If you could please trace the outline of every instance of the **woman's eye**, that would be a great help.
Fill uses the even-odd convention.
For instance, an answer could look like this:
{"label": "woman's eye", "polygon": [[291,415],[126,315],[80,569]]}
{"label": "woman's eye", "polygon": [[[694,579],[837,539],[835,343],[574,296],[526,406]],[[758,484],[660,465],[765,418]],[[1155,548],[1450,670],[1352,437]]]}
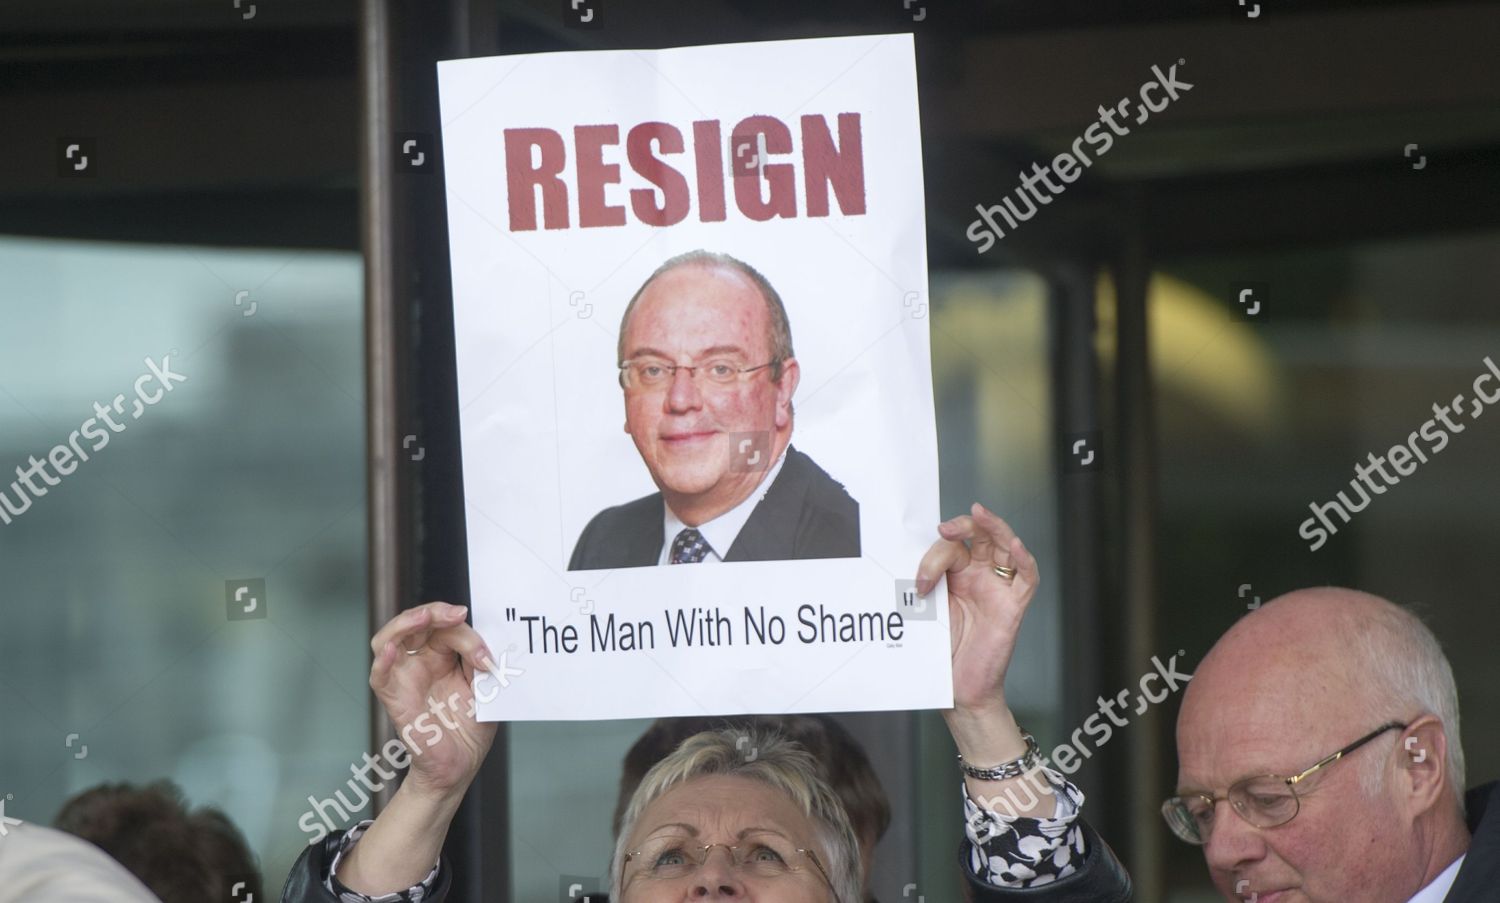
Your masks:
{"label": "woman's eye", "polygon": [[673,849],[666,850],[657,855],[654,864],[659,867],[665,866],[680,865],[685,863],[686,858],[680,849],[673,848]]}
{"label": "woman's eye", "polygon": [[759,846],[752,853],[751,858],[753,861],[772,862],[780,862],[784,861],[782,855],[773,849],[765,846]]}

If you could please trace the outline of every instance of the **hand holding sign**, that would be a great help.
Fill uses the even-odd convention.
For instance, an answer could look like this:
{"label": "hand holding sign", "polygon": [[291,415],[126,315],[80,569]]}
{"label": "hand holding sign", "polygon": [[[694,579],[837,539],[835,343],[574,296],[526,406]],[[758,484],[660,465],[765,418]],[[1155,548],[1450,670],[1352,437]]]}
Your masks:
{"label": "hand holding sign", "polygon": [[[962,515],[939,524],[940,539],[925,555],[918,572],[917,589],[921,595],[931,591],[941,573],[948,575],[955,709],[985,710],[1005,706],[1004,680],[1023,615],[1036,590],[1039,577],[1035,561],[1006,521],[975,502],[969,515]],[[1015,567],[1015,576],[1008,580],[994,571],[996,566]]]}
{"label": "hand holding sign", "polygon": [[369,682],[411,756],[411,770],[390,804],[340,864],[338,879],[352,890],[380,894],[392,887],[410,887],[423,879],[438,856],[448,824],[488,752],[497,730],[494,723],[478,723],[475,717],[474,674],[498,670],[489,651],[477,632],[465,622],[467,608],[434,601],[400,613],[377,632],[370,643],[375,656]]}
{"label": "hand holding sign", "polygon": [[[1035,559],[1004,520],[976,502],[970,512],[944,522],[937,527],[942,538],[924,556],[917,575],[917,591],[929,592],[944,572],[948,577],[954,708],[943,713],[960,755],[971,764],[989,766],[1019,758],[1028,748],[1005,700],[1004,683],[1023,617],[1040,581]],[[978,781],[968,777],[968,790],[975,799],[998,797],[1008,781]],[[1052,797],[1039,791],[1031,797],[1036,803],[1016,813],[1023,815],[1052,810]],[[1013,577],[1004,577],[996,568],[1014,569]]]}

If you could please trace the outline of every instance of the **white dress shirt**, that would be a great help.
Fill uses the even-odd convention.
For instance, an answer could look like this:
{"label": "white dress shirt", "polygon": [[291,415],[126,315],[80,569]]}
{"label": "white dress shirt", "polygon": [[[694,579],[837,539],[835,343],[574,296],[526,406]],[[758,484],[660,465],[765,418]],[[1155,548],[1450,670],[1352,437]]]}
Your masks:
{"label": "white dress shirt", "polygon": [[1408,903],[1443,903],[1455,881],[1466,854],[1461,856],[1452,863],[1431,882],[1408,901]]}
{"label": "white dress shirt", "polygon": [[[784,450],[767,472],[753,493],[734,508],[698,526],[698,530],[710,547],[710,551],[700,563],[721,563],[755,508],[764,497],[777,477],[784,461],[785,454]],[[689,526],[678,518],[664,501],[664,540],[657,564],[666,565],[670,563],[672,545],[678,534]]]}

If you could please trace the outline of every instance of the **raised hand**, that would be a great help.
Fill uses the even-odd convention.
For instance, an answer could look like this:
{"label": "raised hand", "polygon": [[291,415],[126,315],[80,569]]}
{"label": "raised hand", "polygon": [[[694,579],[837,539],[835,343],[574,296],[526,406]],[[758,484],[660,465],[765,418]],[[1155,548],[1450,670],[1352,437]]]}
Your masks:
{"label": "raised hand", "polygon": [[[918,571],[918,593],[929,592],[943,573],[948,575],[955,707],[982,709],[1005,704],[1004,681],[1023,617],[1039,583],[1036,562],[1004,519],[975,502],[969,515],[958,516],[938,525],[941,538],[925,554]],[[1007,578],[996,571],[996,565],[1015,569],[1014,577]]]}
{"label": "raised hand", "polygon": [[[948,583],[954,706],[943,715],[960,753],[968,763],[986,768],[1019,758],[1027,749],[1005,697],[1004,683],[1022,621],[1039,581],[1036,561],[1004,520],[976,502],[970,512],[939,524],[940,539],[931,546],[918,567],[917,591],[925,595],[946,572]],[[973,799],[994,801],[1010,781],[981,781],[971,777],[965,782]],[[1012,814],[1050,813],[1053,805],[1049,790],[1032,796],[1033,805],[1009,808]]]}
{"label": "raised hand", "polygon": [[496,735],[496,724],[475,721],[473,679],[476,671],[496,672],[493,657],[476,631],[465,622],[466,608],[435,601],[400,613],[372,637],[371,686],[411,754],[410,771],[390,803],[339,864],[336,877],[351,890],[374,896],[401,892],[423,880],[436,863],[449,825]]}
{"label": "raised hand", "polygon": [[477,723],[474,716],[473,680],[476,671],[494,672],[492,656],[477,632],[465,622],[466,608],[434,601],[400,613],[377,632],[370,642],[374,656],[369,683],[411,753],[412,763],[407,780],[435,793],[462,791],[474,777],[496,734],[495,723]]}

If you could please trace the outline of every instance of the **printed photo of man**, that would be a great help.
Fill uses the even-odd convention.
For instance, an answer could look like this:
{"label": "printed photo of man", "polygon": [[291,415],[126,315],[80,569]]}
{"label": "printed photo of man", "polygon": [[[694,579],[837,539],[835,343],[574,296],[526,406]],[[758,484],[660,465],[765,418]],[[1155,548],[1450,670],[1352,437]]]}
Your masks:
{"label": "printed photo of man", "polygon": [[697,250],[669,259],[645,281],[625,309],[617,346],[625,412],[625,425],[659,492],[601,511],[585,527],[574,549],[568,569],[579,570],[694,563],[860,557],[859,507],[840,484],[792,444],[793,400],[800,376],[785,308],[777,292],[756,269],[729,255]]}

